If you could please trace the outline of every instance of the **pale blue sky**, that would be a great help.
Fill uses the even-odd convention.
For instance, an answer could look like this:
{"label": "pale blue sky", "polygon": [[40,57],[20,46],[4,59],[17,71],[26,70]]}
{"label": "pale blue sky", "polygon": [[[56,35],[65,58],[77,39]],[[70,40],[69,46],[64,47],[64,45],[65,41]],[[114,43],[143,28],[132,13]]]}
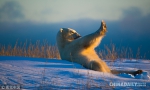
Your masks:
{"label": "pale blue sky", "polygon": [[150,0],[0,0],[0,8],[5,8],[11,5],[6,5],[6,2],[14,2],[15,6],[13,10],[15,11],[16,9],[18,12],[24,16],[22,18],[18,17],[13,18],[15,19],[10,19],[10,16],[7,15],[9,10],[5,9],[5,11],[1,12],[0,17],[0,21],[18,22],[22,22],[27,21],[38,23],[55,23],[60,22],[77,20],[85,18],[83,19],[103,20],[101,19],[112,21],[119,20],[123,18],[124,16],[124,12],[122,11],[129,9],[133,7],[137,8],[141,10],[141,14],[144,16],[150,13]]}

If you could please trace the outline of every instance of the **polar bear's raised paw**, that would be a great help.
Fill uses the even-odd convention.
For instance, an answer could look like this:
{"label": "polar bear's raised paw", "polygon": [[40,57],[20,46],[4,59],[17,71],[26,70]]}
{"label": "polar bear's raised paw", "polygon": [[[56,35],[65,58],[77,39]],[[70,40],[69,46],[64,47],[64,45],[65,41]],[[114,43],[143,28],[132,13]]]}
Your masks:
{"label": "polar bear's raised paw", "polygon": [[105,21],[104,23],[104,19],[103,21],[102,19],[100,29],[99,30],[101,35],[105,35],[105,34],[107,31],[107,27]]}

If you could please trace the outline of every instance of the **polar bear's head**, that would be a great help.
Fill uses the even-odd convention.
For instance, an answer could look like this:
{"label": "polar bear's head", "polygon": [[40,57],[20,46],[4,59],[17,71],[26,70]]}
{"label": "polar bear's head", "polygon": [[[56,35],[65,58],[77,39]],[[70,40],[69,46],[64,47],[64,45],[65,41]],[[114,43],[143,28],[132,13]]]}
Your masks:
{"label": "polar bear's head", "polygon": [[81,38],[80,34],[79,34],[74,30],[70,28],[61,28],[57,34],[57,42],[58,46],[61,45],[62,46],[63,44],[63,46],[68,42],[70,42],[74,40],[79,38],[80,36]]}
{"label": "polar bear's head", "polygon": [[79,35],[81,34],[79,34],[74,30],[70,28],[61,28],[57,35],[57,38],[58,36],[60,40],[61,39],[64,41],[72,41],[82,36]]}

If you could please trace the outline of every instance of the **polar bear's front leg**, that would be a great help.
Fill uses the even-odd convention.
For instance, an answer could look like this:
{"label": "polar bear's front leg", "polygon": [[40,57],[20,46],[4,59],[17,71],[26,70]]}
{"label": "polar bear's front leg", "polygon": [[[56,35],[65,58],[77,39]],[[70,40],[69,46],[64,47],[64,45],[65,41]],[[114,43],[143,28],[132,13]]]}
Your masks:
{"label": "polar bear's front leg", "polygon": [[98,46],[99,45],[101,40],[105,35],[105,34],[107,31],[106,23],[102,20],[100,28],[95,32],[86,36],[82,37],[79,41],[80,43],[79,44],[85,48],[89,48],[90,47],[94,48]]}

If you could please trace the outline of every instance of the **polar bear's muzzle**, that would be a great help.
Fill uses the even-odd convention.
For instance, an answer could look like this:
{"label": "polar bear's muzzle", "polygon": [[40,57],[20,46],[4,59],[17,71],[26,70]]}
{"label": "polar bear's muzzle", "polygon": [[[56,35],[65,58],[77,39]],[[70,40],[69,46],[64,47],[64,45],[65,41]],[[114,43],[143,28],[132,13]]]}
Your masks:
{"label": "polar bear's muzzle", "polygon": [[81,37],[80,34],[76,34],[74,37],[74,39],[77,39]]}

